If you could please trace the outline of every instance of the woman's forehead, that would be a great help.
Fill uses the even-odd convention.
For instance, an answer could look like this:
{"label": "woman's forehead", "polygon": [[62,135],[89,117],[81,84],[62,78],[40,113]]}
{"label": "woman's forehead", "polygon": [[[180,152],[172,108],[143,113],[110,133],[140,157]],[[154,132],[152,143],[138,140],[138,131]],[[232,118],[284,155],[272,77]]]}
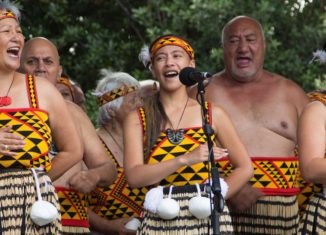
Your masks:
{"label": "woman's forehead", "polygon": [[156,52],[155,56],[161,53],[169,53],[178,52],[187,53],[183,48],[175,45],[166,45],[162,47]]}

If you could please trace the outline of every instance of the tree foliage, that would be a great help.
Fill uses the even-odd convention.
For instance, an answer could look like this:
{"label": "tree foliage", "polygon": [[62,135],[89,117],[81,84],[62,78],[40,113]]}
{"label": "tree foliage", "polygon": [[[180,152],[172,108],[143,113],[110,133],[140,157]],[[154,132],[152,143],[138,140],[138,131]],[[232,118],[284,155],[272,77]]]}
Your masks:
{"label": "tree foliage", "polygon": [[167,1],[163,0],[70,0],[25,0],[16,2],[21,6],[23,15],[22,26],[26,39],[36,36],[43,36],[52,40],[58,47],[61,57],[61,62],[68,74],[81,85],[85,91],[93,89],[99,77],[99,69],[104,68],[110,68],[116,71],[124,71],[129,73],[140,80],[150,78],[150,74],[146,71],[138,60],[138,52],[144,43],[148,44],[158,36],[168,33],[173,33],[187,38],[195,48],[196,54],[196,63],[198,70],[207,71],[214,73],[223,69],[222,51],[220,45],[221,30],[226,22],[237,15],[250,15],[262,23],[267,43],[267,50],[265,62],[265,68],[294,80],[306,90],[311,90],[319,86],[325,86],[325,73],[326,67],[315,63],[309,64],[314,50],[321,48],[326,41],[326,7],[325,1],[313,0],[290,0],[280,1],[258,0],[254,1],[232,0],[190,0],[186,1],[174,0]]}

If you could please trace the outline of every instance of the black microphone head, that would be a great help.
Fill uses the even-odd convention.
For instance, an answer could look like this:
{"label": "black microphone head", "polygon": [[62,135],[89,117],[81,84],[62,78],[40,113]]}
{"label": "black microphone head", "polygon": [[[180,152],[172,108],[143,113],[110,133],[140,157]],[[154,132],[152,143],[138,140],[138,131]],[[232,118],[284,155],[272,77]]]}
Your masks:
{"label": "black microphone head", "polygon": [[186,85],[187,86],[191,86],[197,83],[196,82],[196,81],[190,79],[190,74],[194,73],[196,70],[194,68],[190,67],[186,67],[182,69],[179,74],[179,78],[182,84]]}

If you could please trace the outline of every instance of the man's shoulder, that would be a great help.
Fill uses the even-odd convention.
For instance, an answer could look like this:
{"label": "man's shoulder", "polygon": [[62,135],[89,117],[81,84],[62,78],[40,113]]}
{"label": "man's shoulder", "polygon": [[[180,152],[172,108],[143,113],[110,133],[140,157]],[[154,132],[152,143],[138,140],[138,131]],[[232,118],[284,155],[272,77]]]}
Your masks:
{"label": "man's shoulder", "polygon": [[286,82],[288,79],[282,75],[280,74],[275,73],[267,71],[268,70],[264,70],[262,74],[263,80],[266,81],[277,83],[281,84]]}
{"label": "man's shoulder", "polygon": [[83,110],[76,104],[70,101],[66,101],[66,103],[68,107],[68,109],[73,118],[73,120],[76,126],[79,130],[81,132],[79,133],[83,135],[82,139],[87,138],[87,136],[97,136],[95,128],[87,114],[86,114],[84,110]]}
{"label": "man's shoulder", "polygon": [[76,104],[70,101],[66,100],[65,100],[69,111],[73,116],[75,120],[83,123],[88,122],[90,121],[88,116],[87,115],[84,110],[83,110]]}
{"label": "man's shoulder", "polygon": [[276,87],[275,85],[274,87],[275,95],[278,96],[283,97],[291,103],[296,105],[298,109],[302,110],[302,109],[308,102],[308,97],[304,91],[294,80],[290,79],[278,74],[274,74],[272,75],[275,80]]}
{"label": "man's shoulder", "polygon": [[71,113],[81,116],[79,115],[83,115],[84,112],[78,105],[71,101],[67,100],[65,100],[66,103]]}
{"label": "man's shoulder", "polygon": [[218,82],[222,79],[226,78],[225,71],[223,71],[225,70],[221,71],[212,75],[212,77],[211,77],[207,80],[209,83],[212,82]]}
{"label": "man's shoulder", "polygon": [[281,89],[293,89],[304,93],[303,89],[293,80],[282,75],[275,73],[273,73],[266,71],[264,73],[265,80],[267,80],[274,83]]}
{"label": "man's shoulder", "polygon": [[224,80],[227,79],[225,75],[223,75],[223,72],[219,72],[217,73],[212,75],[211,77],[204,81],[204,85],[206,89],[212,89],[214,90],[222,87],[223,85],[224,87]]}

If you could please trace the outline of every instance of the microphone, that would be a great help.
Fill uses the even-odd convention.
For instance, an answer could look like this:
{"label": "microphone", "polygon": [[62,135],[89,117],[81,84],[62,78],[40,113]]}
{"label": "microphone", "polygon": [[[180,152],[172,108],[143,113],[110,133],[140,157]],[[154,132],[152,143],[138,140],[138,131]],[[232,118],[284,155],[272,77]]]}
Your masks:
{"label": "microphone", "polygon": [[190,67],[186,67],[182,69],[179,74],[179,78],[182,84],[183,84],[187,86],[191,86],[199,82],[203,82],[203,81],[211,76],[212,75],[207,72],[199,72],[194,69],[195,68]]}

